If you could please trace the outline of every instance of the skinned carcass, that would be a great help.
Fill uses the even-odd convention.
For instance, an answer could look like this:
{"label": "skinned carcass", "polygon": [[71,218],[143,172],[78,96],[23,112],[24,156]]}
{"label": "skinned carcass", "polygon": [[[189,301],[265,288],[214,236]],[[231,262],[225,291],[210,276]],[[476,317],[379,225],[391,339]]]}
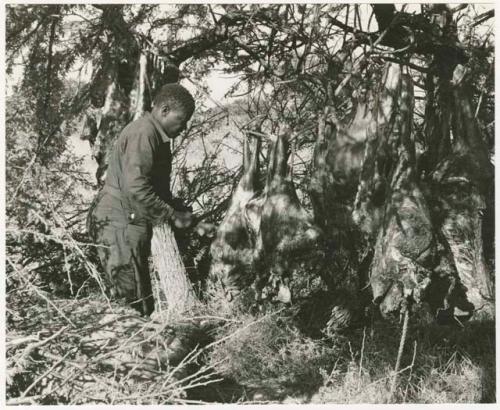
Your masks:
{"label": "skinned carcass", "polygon": [[[451,253],[451,262],[456,268],[459,277],[465,288],[467,299],[474,304],[476,309],[490,315],[494,313],[493,294],[493,282],[485,261],[483,247],[483,220],[488,201],[492,196],[493,167],[489,159],[488,151],[473,110],[472,101],[473,90],[467,85],[469,74],[463,66],[459,65],[455,68],[450,85],[450,104],[446,109],[451,111],[446,118],[449,122],[449,131],[439,137],[447,149],[436,149],[435,156],[438,158],[429,175],[432,196],[436,199],[435,210],[435,218],[443,237],[443,241]],[[434,125],[439,127],[439,118]]]}
{"label": "skinned carcass", "polygon": [[249,140],[245,138],[243,153],[243,174],[232,196],[231,202],[227,212],[217,231],[215,239],[211,246],[212,263],[210,269],[209,277],[221,284],[230,301],[239,291],[253,282],[252,272],[257,255],[255,248],[255,228],[252,230],[252,221],[259,220],[260,211],[252,206],[248,207],[249,202],[256,198],[260,192],[259,171],[259,156],[261,144],[260,139],[254,139],[254,146],[251,152]]}
{"label": "skinned carcass", "polygon": [[[448,269],[449,256],[436,237],[434,223],[416,171],[415,146],[412,134],[413,92],[412,80],[409,75],[403,75],[401,67],[390,63],[386,68],[384,85],[380,94],[380,105],[378,126],[367,142],[366,154],[355,204],[353,218],[363,231],[374,238],[374,255],[370,270],[370,281],[374,303],[379,305],[382,315],[386,317],[403,311],[411,304],[420,305],[421,300],[428,302],[433,312],[452,312],[457,308],[463,316],[469,317],[473,308],[464,296],[463,289],[455,271]],[[385,104],[389,115],[383,114]]]}
{"label": "skinned carcass", "polygon": [[[364,234],[371,236],[375,233],[382,222],[387,189],[388,179],[386,174],[392,170],[392,152],[388,149],[390,145],[387,139],[391,136],[396,120],[398,99],[401,83],[401,68],[395,64],[387,64],[384,70],[380,86],[372,112],[371,120],[366,129],[367,133],[363,163],[361,170],[352,216],[354,222]],[[397,140],[397,136],[393,136],[393,140]]]}
{"label": "skinned carcass", "polygon": [[[247,209],[260,209],[260,222],[256,245],[256,251],[258,255],[257,279],[255,284],[257,295],[265,297],[267,292],[276,293],[279,301],[287,303],[291,298],[288,282],[296,262],[304,259],[305,253],[314,250],[320,239],[321,231],[313,222],[312,218],[301,205],[296,193],[292,178],[292,168],[288,163],[290,152],[289,136],[287,132],[282,132],[276,137],[270,154],[266,184],[264,191],[261,197],[248,202]],[[260,293],[264,288],[264,293]]]}
{"label": "skinned carcass", "polygon": [[[319,119],[318,133],[313,156],[313,166],[309,188],[309,192],[314,213],[314,220],[324,233],[325,257],[318,264],[317,268],[330,290],[338,290],[340,286],[344,290],[356,293],[363,287],[363,276],[367,275],[365,266],[369,265],[372,253],[366,251],[365,240],[360,230],[351,217],[364,157],[365,148],[368,134],[373,131],[376,114],[373,106],[375,99],[371,90],[355,92],[351,97],[345,96],[346,101],[352,99],[352,108],[350,114],[344,115],[332,105],[327,106]],[[356,275],[350,274],[357,271]]]}
{"label": "skinned carcass", "polygon": [[381,312],[384,316],[396,312],[405,307],[406,301],[411,298],[419,303],[421,294],[430,281],[435,245],[432,222],[424,196],[418,185],[415,170],[415,150],[411,138],[413,99],[413,90],[411,80],[407,75],[402,77],[399,67],[394,70],[387,70],[388,75],[392,75],[397,87],[394,97],[400,105],[392,111],[397,113],[391,133],[383,135],[383,141],[378,141],[386,144],[386,152],[395,162],[389,174],[381,175],[381,179],[387,176],[386,192],[381,193],[388,199],[382,210],[383,221],[374,221],[382,224],[375,241],[373,262],[371,267],[370,278],[374,302],[380,305]]}

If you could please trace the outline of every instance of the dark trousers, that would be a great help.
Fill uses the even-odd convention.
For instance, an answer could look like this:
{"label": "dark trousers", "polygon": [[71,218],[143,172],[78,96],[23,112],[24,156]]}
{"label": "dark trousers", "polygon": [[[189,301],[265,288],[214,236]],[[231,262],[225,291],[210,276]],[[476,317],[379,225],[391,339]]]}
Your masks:
{"label": "dark trousers", "polygon": [[90,211],[89,220],[89,230],[94,241],[99,244],[98,253],[102,267],[106,274],[108,285],[111,290],[111,296],[115,298],[123,298],[129,304],[143,315],[150,315],[154,309],[154,300],[152,292],[148,261],[151,250],[152,227],[148,224],[131,224],[128,219],[128,213],[120,200],[102,192],[96,200],[95,207]]}

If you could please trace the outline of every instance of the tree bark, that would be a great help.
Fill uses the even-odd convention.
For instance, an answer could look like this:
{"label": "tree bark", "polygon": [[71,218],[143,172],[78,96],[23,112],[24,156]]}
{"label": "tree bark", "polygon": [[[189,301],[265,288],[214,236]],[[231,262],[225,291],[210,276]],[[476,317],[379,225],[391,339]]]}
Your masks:
{"label": "tree bark", "polygon": [[[166,313],[166,319],[177,318],[183,313],[196,305],[197,299],[192,286],[190,282],[173,232],[168,223],[154,227],[151,248],[153,266],[158,275],[159,282],[155,289],[154,294],[157,299],[157,305],[161,314]],[[166,309],[163,309],[162,302],[166,302]]]}

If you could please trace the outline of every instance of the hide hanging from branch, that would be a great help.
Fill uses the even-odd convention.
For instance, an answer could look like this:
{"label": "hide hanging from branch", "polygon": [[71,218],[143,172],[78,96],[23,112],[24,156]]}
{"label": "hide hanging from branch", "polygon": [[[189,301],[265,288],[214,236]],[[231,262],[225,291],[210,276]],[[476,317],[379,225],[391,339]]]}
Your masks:
{"label": "hide hanging from branch", "polygon": [[320,229],[315,226],[311,217],[300,204],[293,184],[291,170],[288,163],[290,149],[288,132],[283,132],[272,142],[265,188],[261,192],[258,175],[258,158],[260,150],[260,140],[256,140],[254,152],[250,154],[248,140],[244,144],[244,170],[243,175],[232,197],[232,202],[218,230],[216,239],[211,248],[212,257],[211,276],[220,280],[230,298],[244,289],[252,288],[256,299],[272,297],[282,302],[289,302],[291,296],[288,284],[297,262],[308,259],[308,252],[315,250],[321,235]]}
{"label": "hide hanging from branch", "polygon": [[[363,174],[362,179],[368,183],[364,186],[376,189],[383,189],[379,220],[374,219],[371,227],[375,236],[374,255],[370,271],[370,280],[374,302],[379,304],[382,314],[400,313],[409,301],[419,303],[431,277],[433,256],[435,252],[433,230],[428,208],[422,192],[419,187],[415,170],[415,150],[412,135],[413,89],[410,77],[401,73],[401,68],[395,65],[387,67],[388,84],[392,86],[387,89],[392,99],[391,109],[386,128],[376,136],[376,151],[367,150],[366,171],[372,160],[376,170],[372,175],[378,179],[374,182],[369,180],[368,173]],[[377,207],[379,198],[372,194],[364,199],[377,202],[364,210]],[[360,194],[357,198],[357,211],[363,198]],[[383,188],[378,188],[381,183]]]}

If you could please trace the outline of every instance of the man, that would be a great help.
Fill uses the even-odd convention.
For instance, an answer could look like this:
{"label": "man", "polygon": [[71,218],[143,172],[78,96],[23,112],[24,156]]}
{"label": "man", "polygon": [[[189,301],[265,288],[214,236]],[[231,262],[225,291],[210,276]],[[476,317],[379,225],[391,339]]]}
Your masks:
{"label": "man", "polygon": [[95,241],[107,246],[98,247],[99,256],[111,288],[111,297],[123,298],[143,315],[150,315],[154,309],[154,299],[152,293],[148,263],[153,225],[169,221],[177,228],[188,228],[192,222],[192,214],[171,196],[170,187],[171,158],[170,141],[183,131],[194,110],[194,100],[188,91],[179,84],[167,84],[160,89],[154,100],[152,111],[126,126],[115,143],[109,162],[104,186],[96,198],[95,203],[89,214],[89,230]]}

